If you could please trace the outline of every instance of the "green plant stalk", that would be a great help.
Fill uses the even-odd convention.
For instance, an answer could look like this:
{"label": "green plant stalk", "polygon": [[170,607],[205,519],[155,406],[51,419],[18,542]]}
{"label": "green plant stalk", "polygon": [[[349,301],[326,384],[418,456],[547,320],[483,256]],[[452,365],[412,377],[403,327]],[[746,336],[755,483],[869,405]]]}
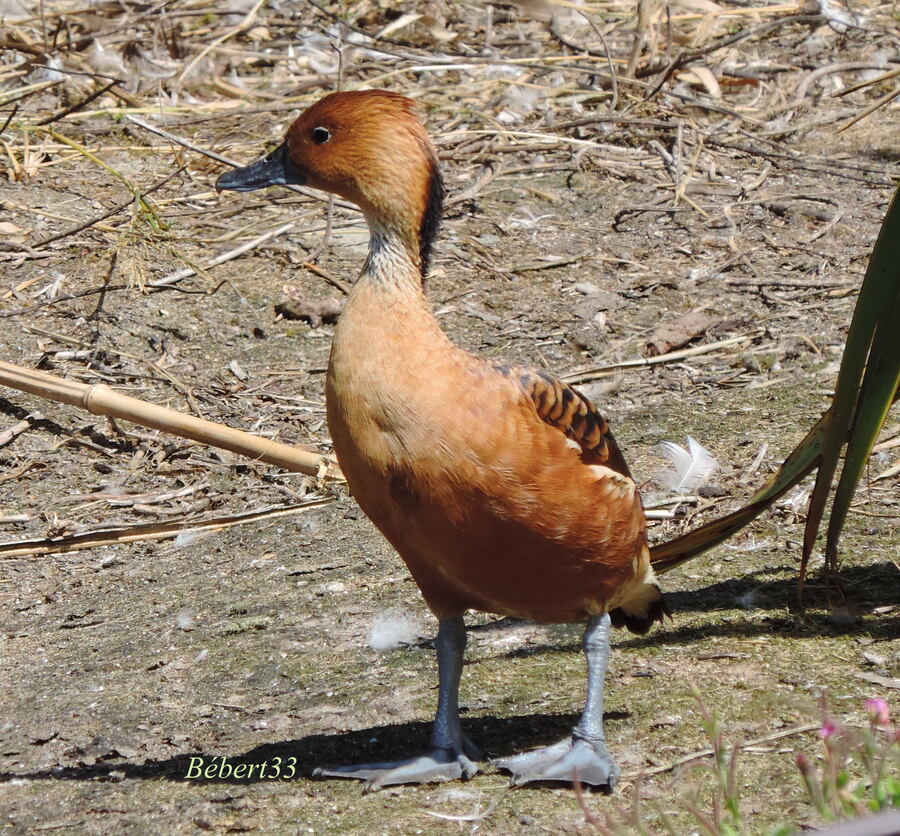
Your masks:
{"label": "green plant stalk", "polygon": [[823,794],[826,804],[823,814],[830,820],[840,817],[840,805],[837,798],[838,792],[838,781],[837,758],[831,738],[826,738],[824,742],[825,748],[825,766],[823,780]]}
{"label": "green plant stalk", "polygon": [[821,785],[817,781],[812,767],[810,764],[807,769],[801,769],[801,776],[814,809],[827,819],[826,812],[827,808]]}
{"label": "green plant stalk", "polygon": [[[837,469],[841,450],[853,425],[860,400],[860,385],[879,322],[890,328],[890,322],[885,322],[885,313],[892,309],[891,298],[898,293],[897,275],[900,264],[900,187],[898,187],[889,207],[877,239],[860,291],[848,334],[831,407],[831,421],[823,442],[817,477],[809,503],[800,570],[800,581],[804,580],[808,564],[821,523],[834,475]],[[851,469],[842,492],[849,507],[849,498],[858,483]],[[857,444],[862,449],[869,443],[865,436]],[[839,534],[841,523],[839,518],[834,530]],[[895,356],[892,363],[900,363],[900,356]],[[836,550],[836,540],[832,539],[832,549]],[[866,406],[865,415],[874,407]],[[875,424],[867,422],[869,429]]]}
{"label": "green plant stalk", "polygon": [[[873,801],[876,806],[869,805],[875,810],[880,810],[888,806],[900,806],[900,794],[900,779],[885,775],[886,770],[891,763],[900,769],[900,741],[889,737],[882,746],[875,745],[875,749],[872,759],[874,767],[867,765],[869,770],[873,792]],[[873,727],[871,731],[874,740],[875,731]]]}
{"label": "green plant stalk", "polygon": [[[835,569],[837,564],[837,545],[851,502],[874,445],[886,420],[900,383],[900,276],[898,276],[893,301],[887,313],[878,323],[860,393],[856,416],[854,420],[839,483],[835,493],[827,533],[825,557],[828,565]],[[900,229],[897,233],[900,244]]]}
{"label": "green plant stalk", "polygon": [[744,832],[743,820],[737,786],[737,762],[740,750],[739,746],[732,745],[724,783],[726,805],[730,813],[736,829],[740,833]]}
{"label": "green plant stalk", "polygon": [[[736,745],[730,747],[726,746],[724,733],[717,713],[708,709],[698,689],[693,688],[693,695],[698,704],[702,717],[702,724],[713,751],[713,762],[708,768],[715,778],[712,801],[713,805],[713,820],[720,834],[732,834],[739,836],[745,832],[743,824],[737,787],[737,760],[740,748]],[[726,811],[729,818],[724,820]]]}

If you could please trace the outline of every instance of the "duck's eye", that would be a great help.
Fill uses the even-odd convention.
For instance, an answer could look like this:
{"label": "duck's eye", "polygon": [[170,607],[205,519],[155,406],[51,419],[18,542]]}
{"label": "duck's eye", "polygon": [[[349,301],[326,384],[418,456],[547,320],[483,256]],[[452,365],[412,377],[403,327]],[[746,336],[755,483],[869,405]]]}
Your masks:
{"label": "duck's eye", "polygon": [[322,144],[328,142],[331,137],[331,133],[327,128],[319,126],[314,128],[312,132],[312,139],[317,144]]}

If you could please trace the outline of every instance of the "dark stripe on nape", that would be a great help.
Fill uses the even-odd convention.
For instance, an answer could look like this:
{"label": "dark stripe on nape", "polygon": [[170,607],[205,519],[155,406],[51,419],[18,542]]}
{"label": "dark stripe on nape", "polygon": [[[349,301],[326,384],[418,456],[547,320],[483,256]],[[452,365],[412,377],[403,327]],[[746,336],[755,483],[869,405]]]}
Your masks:
{"label": "dark stripe on nape", "polygon": [[425,211],[423,214],[419,233],[421,270],[423,278],[427,275],[429,267],[433,245],[440,225],[445,191],[443,180],[437,161],[433,161],[428,186]]}

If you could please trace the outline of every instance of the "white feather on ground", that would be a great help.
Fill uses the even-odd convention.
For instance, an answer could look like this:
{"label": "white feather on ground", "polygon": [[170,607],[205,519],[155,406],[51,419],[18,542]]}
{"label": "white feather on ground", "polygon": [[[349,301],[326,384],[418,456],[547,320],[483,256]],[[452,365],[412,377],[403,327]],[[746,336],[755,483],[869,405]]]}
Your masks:
{"label": "white feather on ground", "polygon": [[672,442],[661,442],[658,446],[660,453],[669,460],[673,468],[660,474],[656,480],[667,489],[677,492],[691,491],[706,483],[718,467],[718,463],[710,452],[691,437],[687,436],[687,449]]}
{"label": "white feather on ground", "polygon": [[208,536],[213,532],[194,529],[187,529],[179,532],[173,542],[174,548],[184,548],[193,544]]}
{"label": "white feather on ground", "polygon": [[182,607],[175,615],[176,626],[181,630],[185,631],[189,631],[194,629],[196,622],[196,614],[190,607]]}
{"label": "white feather on ground", "polygon": [[414,643],[421,636],[421,626],[414,616],[407,611],[397,608],[393,608],[376,613],[366,637],[366,641],[369,647],[379,652],[383,652]]}

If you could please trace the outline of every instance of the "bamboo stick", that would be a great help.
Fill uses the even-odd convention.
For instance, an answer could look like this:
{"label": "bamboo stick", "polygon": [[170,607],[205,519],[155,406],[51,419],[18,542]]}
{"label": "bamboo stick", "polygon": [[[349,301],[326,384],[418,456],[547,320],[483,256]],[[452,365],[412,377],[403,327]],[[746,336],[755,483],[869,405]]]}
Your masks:
{"label": "bamboo stick", "polygon": [[333,497],[319,497],[295,505],[257,509],[247,512],[202,520],[182,520],[90,530],[64,536],[0,543],[0,559],[36,555],[60,554],[90,549],[102,546],[116,545],[156,539],[174,538],[183,533],[203,534],[210,533],[243,524],[299,513],[311,508],[320,507],[333,501]]}
{"label": "bamboo stick", "polygon": [[297,446],[292,446],[264,438],[220,424],[191,416],[119,393],[104,384],[84,384],[0,361],[0,384],[84,409],[94,414],[127,420],[136,424],[193,440],[297,472],[339,480],[342,476],[336,463],[313,451]]}

